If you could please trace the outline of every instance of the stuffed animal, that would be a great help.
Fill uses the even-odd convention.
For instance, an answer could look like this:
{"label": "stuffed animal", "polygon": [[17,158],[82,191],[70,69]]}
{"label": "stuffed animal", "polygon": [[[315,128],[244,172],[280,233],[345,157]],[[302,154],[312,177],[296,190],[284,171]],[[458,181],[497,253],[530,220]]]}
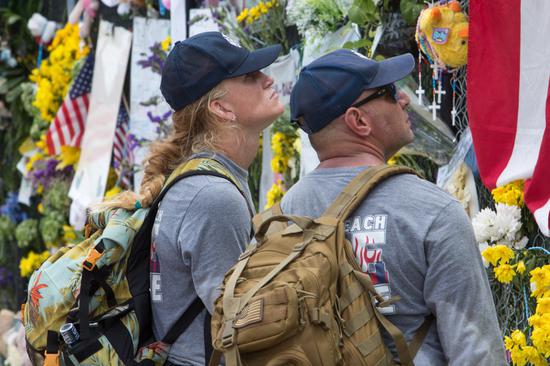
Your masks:
{"label": "stuffed animal", "polygon": [[427,56],[430,63],[437,63],[438,67],[445,69],[452,69],[465,65],[467,61],[468,35],[468,21],[467,16],[463,13],[460,5],[458,1],[452,1],[445,4],[438,5],[424,9],[421,13],[418,19],[416,34],[416,39],[422,52]]}

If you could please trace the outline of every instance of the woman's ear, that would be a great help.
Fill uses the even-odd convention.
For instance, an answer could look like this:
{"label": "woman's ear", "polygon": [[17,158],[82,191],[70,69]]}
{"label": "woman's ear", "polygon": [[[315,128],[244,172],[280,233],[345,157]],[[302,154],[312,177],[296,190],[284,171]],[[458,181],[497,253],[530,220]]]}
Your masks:
{"label": "woman's ear", "polygon": [[221,99],[210,100],[209,108],[211,112],[215,115],[222,121],[236,121],[236,116],[230,104],[226,102]]}
{"label": "woman's ear", "polygon": [[346,111],[343,116],[344,122],[350,130],[361,137],[365,137],[371,134],[372,128],[372,122],[370,117],[359,109],[354,107],[349,107]]}

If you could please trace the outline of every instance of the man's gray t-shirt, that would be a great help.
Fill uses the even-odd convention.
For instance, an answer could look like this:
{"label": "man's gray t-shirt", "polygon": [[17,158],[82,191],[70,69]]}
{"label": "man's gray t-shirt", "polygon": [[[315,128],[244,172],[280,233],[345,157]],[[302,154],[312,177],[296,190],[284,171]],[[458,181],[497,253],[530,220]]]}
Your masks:
{"label": "man's gray t-shirt", "polygon": [[[153,329],[156,339],[162,339],[171,327],[198,295],[211,314],[213,310],[213,304],[219,293],[219,289],[225,273],[237,260],[250,238],[252,201],[247,182],[248,173],[222,154],[203,153],[192,156],[197,157],[209,156],[223,164],[238,181],[246,196],[246,200],[233,183],[220,177],[202,175],[185,178],[178,182],[168,191],[160,205],[153,228],[150,267],[151,277],[151,295],[153,318]],[[204,324],[206,313],[204,310],[170,348],[169,362],[180,365],[204,365]]]}
{"label": "man's gray t-shirt", "polygon": [[[401,300],[383,310],[388,319],[404,332],[408,341],[430,313],[437,317],[415,359],[416,366],[458,365],[505,365],[505,354],[490,288],[469,220],[463,209],[457,201],[434,185],[411,174],[392,177],[378,185],[359,207],[345,222],[346,235],[352,245],[357,262],[364,272],[369,274],[374,285],[383,296],[400,296]],[[318,168],[304,177],[286,193],[280,207],[285,214],[319,217],[341,191],[364,167],[347,168]],[[384,340],[391,350],[396,350],[390,337],[386,333]]]}

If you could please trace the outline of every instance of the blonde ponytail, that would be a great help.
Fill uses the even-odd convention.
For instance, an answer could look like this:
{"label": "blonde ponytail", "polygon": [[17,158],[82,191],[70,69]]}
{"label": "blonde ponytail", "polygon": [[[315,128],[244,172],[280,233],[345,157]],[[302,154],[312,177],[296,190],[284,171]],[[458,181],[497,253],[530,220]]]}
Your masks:
{"label": "blonde ponytail", "polygon": [[227,93],[224,89],[218,86],[193,103],[175,112],[172,116],[173,125],[171,133],[164,139],[151,143],[149,155],[144,162],[144,176],[138,193],[131,191],[125,191],[93,207],[91,211],[101,211],[107,209],[117,208],[132,209],[140,207],[149,207],[161,191],[166,180],[173,170],[186,160],[194,153],[208,150],[212,151],[216,149],[215,139],[219,124],[218,117],[210,111],[209,105],[212,100],[218,99]]}

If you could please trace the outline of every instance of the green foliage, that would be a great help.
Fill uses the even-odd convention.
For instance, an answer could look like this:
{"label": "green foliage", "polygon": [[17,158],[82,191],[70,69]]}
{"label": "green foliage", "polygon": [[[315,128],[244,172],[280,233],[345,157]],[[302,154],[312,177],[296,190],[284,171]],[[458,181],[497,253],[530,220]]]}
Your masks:
{"label": "green foliage", "polygon": [[8,258],[9,246],[14,243],[15,239],[15,233],[16,225],[11,221],[9,217],[5,216],[0,216],[0,265],[4,265],[8,263]]}
{"label": "green foliage", "polygon": [[0,174],[0,203],[7,192],[18,190],[20,175],[16,173],[16,165],[21,157],[18,151],[19,147],[28,135],[32,120],[25,109],[21,98],[23,91],[22,85],[35,65],[37,50],[37,45],[27,28],[26,24],[31,15],[42,8],[42,1],[31,1],[7,0],[5,6],[0,8],[0,40],[6,42],[18,64],[13,68],[0,62],[0,102],[4,103],[10,114],[4,123],[0,123],[0,160],[3,168]]}
{"label": "green foliage", "polygon": [[429,157],[419,155],[405,154],[397,154],[393,159],[397,165],[405,166],[411,168],[417,172],[421,177],[435,184],[437,177],[437,173],[438,167],[436,163],[432,161]]}
{"label": "green foliage", "polygon": [[359,25],[359,26],[363,26],[370,23],[379,23],[380,19],[380,13],[378,8],[375,4],[373,0],[354,0],[348,14],[350,21]]}
{"label": "green foliage", "polygon": [[65,216],[62,214],[54,211],[46,214],[40,221],[39,227],[42,238],[45,243],[55,243],[59,241],[62,233],[63,225],[65,222]]}
{"label": "green foliage", "polygon": [[39,227],[38,220],[34,219],[29,219],[22,222],[16,227],[15,236],[19,247],[23,249],[27,249],[38,245],[34,245],[39,239]]}
{"label": "green foliage", "polygon": [[420,2],[416,0],[400,0],[400,10],[404,20],[410,25],[416,24],[418,17],[424,6],[423,2]]}
{"label": "green foliage", "polygon": [[343,46],[343,48],[348,49],[359,49],[361,48],[368,49],[372,46],[373,40],[368,38],[364,38],[357,41],[352,42],[350,41],[346,42]]}
{"label": "green foliage", "polygon": [[42,202],[45,214],[47,214],[52,211],[60,212],[63,216],[64,215],[68,214],[68,210],[71,202],[68,196],[69,186],[68,181],[56,179],[44,192],[44,194]]}

